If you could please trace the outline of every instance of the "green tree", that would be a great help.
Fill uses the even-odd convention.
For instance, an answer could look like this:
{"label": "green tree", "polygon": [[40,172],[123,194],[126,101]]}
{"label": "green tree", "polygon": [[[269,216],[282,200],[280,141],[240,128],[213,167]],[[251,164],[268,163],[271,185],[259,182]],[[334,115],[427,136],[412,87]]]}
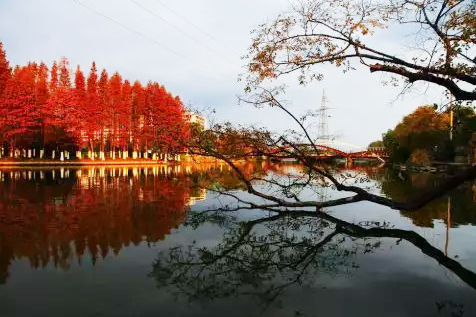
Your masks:
{"label": "green tree", "polygon": [[446,113],[438,113],[434,106],[422,106],[417,108],[414,112],[404,117],[402,121],[395,127],[395,135],[398,141],[401,146],[407,148],[411,155],[423,154],[425,151],[430,159],[441,160],[448,160],[453,158],[453,150],[451,142],[449,142],[449,131],[450,127],[449,120],[449,115]]}
{"label": "green tree", "polygon": [[458,150],[460,155],[467,155],[469,151],[468,147],[473,133],[476,131],[476,117],[472,108],[463,106],[458,106],[454,108],[453,129],[452,139],[451,141],[449,135],[450,127],[450,108],[439,114],[434,106],[423,106],[418,108],[412,113],[404,117],[402,121],[396,126],[395,130],[390,130],[383,136],[385,146],[389,152],[391,160],[395,162],[405,162],[411,157],[409,155],[426,153],[431,159],[444,161],[453,159],[455,150]]}
{"label": "green tree", "polygon": [[378,141],[374,141],[369,144],[368,147],[384,147],[384,142],[381,140],[376,140]]}
{"label": "green tree", "polygon": [[473,133],[476,132],[476,117],[473,108],[465,106],[458,106],[454,108],[453,131],[453,140],[455,147],[463,149],[463,153],[467,153],[467,148],[471,139]]}
{"label": "green tree", "polygon": [[383,142],[385,147],[388,152],[390,161],[397,163],[406,162],[410,156],[410,152],[407,148],[400,144],[395,134],[394,130],[389,129],[386,133],[383,134]]}

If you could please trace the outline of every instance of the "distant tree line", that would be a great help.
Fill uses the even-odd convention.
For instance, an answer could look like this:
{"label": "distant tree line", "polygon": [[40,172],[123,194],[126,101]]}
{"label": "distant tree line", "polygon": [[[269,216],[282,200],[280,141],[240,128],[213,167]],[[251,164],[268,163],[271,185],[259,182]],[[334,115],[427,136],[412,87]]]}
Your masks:
{"label": "distant tree line", "polygon": [[133,152],[159,151],[165,153],[175,152],[181,149],[182,140],[190,134],[186,111],[180,98],[169,93],[164,87],[155,82],[148,82],[145,86],[138,81],[132,82],[125,80],[116,71],[111,77],[106,70],[98,71],[93,61],[87,79],[78,65],[73,76],[67,59],[63,58],[48,68],[44,63],[31,62],[24,66],[16,66],[11,69],[0,41],[0,146],[3,156],[15,153],[23,156],[28,148],[34,157],[54,157],[54,151],[87,151],[94,159],[94,152],[98,157],[113,156],[118,150],[124,155]]}
{"label": "distant tree line", "polygon": [[376,140],[378,141],[371,142],[368,147],[371,148],[380,147],[384,147],[384,144],[382,140]]}
{"label": "distant tree line", "polygon": [[[389,154],[391,161],[400,163],[405,162],[410,162],[420,164],[426,164],[432,161],[453,161],[456,156],[465,157],[471,155],[473,150],[472,138],[473,132],[476,132],[476,116],[474,111],[471,107],[458,105],[453,108],[453,126],[451,129],[450,122],[451,118],[450,109],[441,112],[437,112],[438,106],[427,105],[419,107],[412,113],[404,117],[400,123],[393,129],[389,129],[383,136],[381,141],[372,142],[370,146],[376,146],[373,144],[383,144]],[[450,138],[450,130],[452,131]]]}

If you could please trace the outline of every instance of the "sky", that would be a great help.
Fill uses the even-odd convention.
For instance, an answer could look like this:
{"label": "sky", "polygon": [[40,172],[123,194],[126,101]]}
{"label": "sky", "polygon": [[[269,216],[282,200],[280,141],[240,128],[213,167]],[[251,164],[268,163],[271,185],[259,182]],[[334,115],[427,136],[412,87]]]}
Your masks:
{"label": "sky", "polygon": [[[228,121],[236,124],[260,126],[276,132],[297,128],[285,114],[277,109],[263,108],[258,109],[238,102],[237,96],[244,95],[244,83],[237,80],[240,74],[246,73],[245,62],[242,58],[251,42],[251,31],[260,24],[273,20],[278,14],[289,10],[292,0],[173,0],[0,0],[0,38],[11,65],[42,61],[49,65],[63,57],[67,57],[73,70],[78,64],[87,75],[94,60],[99,69],[105,68],[110,75],[117,71],[126,79],[133,81],[137,79],[144,83],[155,81],[165,86],[168,91],[179,96],[187,106],[210,113],[213,122]],[[284,98],[290,110],[297,115],[320,108],[323,90],[327,98],[329,133],[341,141],[364,147],[371,142],[381,138],[381,134],[393,127],[405,116],[421,105],[443,102],[442,91],[422,86],[414,92],[401,97],[399,88],[383,85],[384,77],[378,73],[372,74],[364,68],[344,74],[341,70],[326,67],[324,81],[312,83],[304,87],[297,85],[297,75],[292,74],[282,80],[290,87]],[[405,50],[407,37],[402,31],[387,30],[372,37],[372,43],[385,50],[407,54]],[[317,118],[310,129],[317,134]]]}

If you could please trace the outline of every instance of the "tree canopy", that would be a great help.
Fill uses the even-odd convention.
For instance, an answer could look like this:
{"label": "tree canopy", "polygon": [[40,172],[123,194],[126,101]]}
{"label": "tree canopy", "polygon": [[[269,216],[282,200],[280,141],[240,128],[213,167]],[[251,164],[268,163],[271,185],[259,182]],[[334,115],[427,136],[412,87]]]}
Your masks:
{"label": "tree canopy", "polygon": [[[260,25],[253,33],[254,37],[247,56],[249,74],[248,79],[248,88],[261,84],[264,80],[299,71],[299,82],[303,84],[311,80],[322,80],[325,73],[317,66],[321,64],[331,64],[346,71],[354,69],[359,64],[373,72],[384,72],[405,79],[406,85],[421,81],[435,84],[446,88],[458,100],[476,100],[476,59],[475,55],[476,33],[476,2],[469,0],[458,1],[438,0],[386,0],[368,1],[338,0],[306,0],[295,2],[292,10],[281,15],[271,22]],[[411,50],[406,45],[399,53],[382,50],[369,38],[377,32],[384,32],[396,26],[399,32],[409,32],[414,44]]]}
{"label": "tree canopy", "polygon": [[374,141],[370,143],[368,147],[384,147],[384,144],[382,140],[376,140],[378,141]]}
{"label": "tree canopy", "polygon": [[[432,160],[449,160],[453,159],[454,151],[458,150],[460,155],[468,155],[473,132],[476,131],[476,117],[473,109],[469,107],[459,106],[454,108],[453,121],[453,127],[450,127],[450,111],[438,112],[435,106],[428,105],[418,107],[415,111],[403,118],[399,124],[392,130],[388,130],[383,136],[383,141],[384,145],[389,152],[390,159],[395,162],[404,162],[409,159],[416,163],[424,163],[413,160],[413,156],[421,156],[425,151],[427,159],[425,163],[429,163]],[[452,129],[451,135],[453,140],[450,140],[450,129]]]}
{"label": "tree canopy", "polygon": [[0,41],[0,140],[5,148],[11,152],[16,148],[26,148],[37,149],[36,157],[43,148],[48,152],[58,150],[86,149],[90,151],[129,151],[140,151],[157,150],[170,152],[182,150],[179,140],[188,138],[190,128],[184,105],[178,96],[173,96],[164,86],[154,82],[149,82],[145,85],[136,80],[133,84],[116,72],[110,76],[104,68],[99,74],[94,61],[86,78],[79,65],[74,73],[70,70],[69,61],[64,57],[49,68],[43,63],[31,62],[23,66],[17,66],[11,70],[4,50]]}
{"label": "tree canopy", "polygon": [[432,158],[436,159],[440,158],[437,155],[449,140],[449,114],[445,113],[437,113],[433,106],[421,106],[412,113],[404,117],[402,121],[395,127],[395,135],[400,147],[405,149],[410,155],[411,162],[428,164]]}
{"label": "tree canopy", "polygon": [[[278,208],[315,207],[319,210],[326,207],[352,203],[364,200],[403,210],[416,210],[465,182],[476,178],[476,167],[470,167],[450,177],[437,188],[416,192],[414,197],[406,201],[397,201],[372,194],[360,185],[348,184],[348,178],[315,161],[323,153],[322,146],[311,137],[305,117],[296,117],[281,99],[282,87],[277,78],[290,74],[297,75],[298,83],[305,84],[313,80],[322,80],[327,68],[318,66],[332,65],[349,72],[360,65],[372,72],[384,72],[395,78],[403,78],[407,86],[420,81],[444,87],[459,101],[471,101],[476,99],[475,53],[476,33],[476,3],[472,1],[421,0],[417,1],[395,0],[390,1],[316,0],[295,1],[292,8],[269,22],[261,25],[253,33],[253,38],[246,59],[248,71],[246,86],[247,96],[240,99],[256,106],[270,106],[279,109],[293,120],[296,128],[277,134],[267,134],[261,141],[260,156],[271,158],[284,157],[296,159],[303,165],[303,174],[298,177],[293,175],[285,179],[259,179],[260,182],[267,182],[280,189],[270,194],[253,185],[258,179],[245,175],[233,161],[240,157],[249,157],[258,153],[248,147],[241,147],[241,153],[232,147],[225,152],[198,144],[202,153],[224,160],[237,172],[248,192],[270,202],[263,205],[247,202],[253,208],[272,206]],[[420,108],[414,118],[410,117],[391,136],[390,143],[397,145],[405,138],[408,146],[420,142],[419,137],[428,132],[441,136],[448,123],[446,112],[437,114],[432,107]],[[383,50],[370,38],[377,32],[410,33],[413,47],[404,46],[402,41],[402,51]],[[314,190],[323,184],[348,193],[348,197],[322,201],[318,199],[303,201],[298,196],[306,189]],[[268,82],[277,83],[276,87],[268,88]],[[415,128],[419,133],[408,133]],[[405,153],[406,159],[412,153]],[[428,123],[429,129],[423,128]],[[240,138],[240,143],[247,143]]]}

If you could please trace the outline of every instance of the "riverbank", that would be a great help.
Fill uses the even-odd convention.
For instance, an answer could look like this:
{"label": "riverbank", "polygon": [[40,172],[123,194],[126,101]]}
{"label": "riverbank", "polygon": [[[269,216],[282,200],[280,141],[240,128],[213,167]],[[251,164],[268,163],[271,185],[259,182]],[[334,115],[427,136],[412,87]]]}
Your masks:
{"label": "riverbank", "polygon": [[[27,160],[18,161],[7,160],[3,161],[0,161],[0,167],[5,166],[9,167],[22,166],[73,166],[112,165],[167,165],[171,164],[170,162],[147,160],[94,160],[69,160],[65,161],[47,160]],[[177,164],[174,160],[173,164]]]}
{"label": "riverbank", "polygon": [[85,159],[63,160],[27,159],[12,159],[10,158],[0,159],[0,167],[32,166],[42,166],[46,167],[51,166],[103,166],[107,165],[128,166],[138,165],[143,166],[172,165],[184,164],[220,163],[224,163],[217,159],[208,157],[200,156],[182,155],[179,160],[158,160],[139,158],[141,159],[112,159],[98,160]]}
{"label": "riverbank", "polygon": [[402,171],[421,172],[439,173],[443,173],[468,167],[472,165],[466,163],[446,162],[434,162],[429,165],[424,165],[402,164],[393,164],[394,168]]}

